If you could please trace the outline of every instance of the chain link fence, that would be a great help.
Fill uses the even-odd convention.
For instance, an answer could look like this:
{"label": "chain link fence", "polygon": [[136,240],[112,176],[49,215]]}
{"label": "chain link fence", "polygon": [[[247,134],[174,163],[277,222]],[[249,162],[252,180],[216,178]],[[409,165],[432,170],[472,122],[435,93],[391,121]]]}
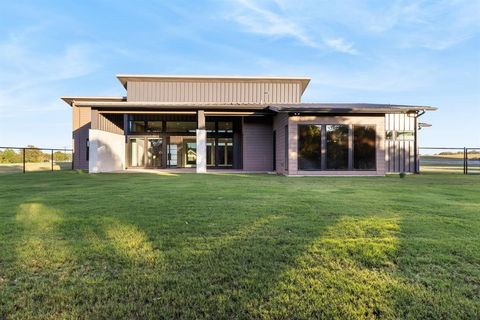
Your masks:
{"label": "chain link fence", "polygon": [[0,147],[0,174],[7,173],[23,172],[46,171],[71,170],[73,169],[73,153],[72,149],[39,148],[32,146],[26,147]]}

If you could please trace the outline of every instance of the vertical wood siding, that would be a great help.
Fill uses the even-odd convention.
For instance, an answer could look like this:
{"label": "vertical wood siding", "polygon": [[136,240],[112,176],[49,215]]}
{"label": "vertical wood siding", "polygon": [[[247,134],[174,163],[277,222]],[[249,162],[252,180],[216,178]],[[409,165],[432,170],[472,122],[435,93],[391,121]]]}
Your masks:
{"label": "vertical wood siding", "polygon": [[249,103],[259,104],[264,103],[299,103],[301,96],[301,84],[299,81],[285,82],[277,82],[272,80],[271,82],[245,82],[237,81],[228,82],[212,81],[206,82],[184,81],[129,81],[127,87],[127,101],[133,101],[179,102],[184,102]]}
{"label": "vertical wood siding", "polygon": [[246,116],[243,123],[243,169],[247,171],[273,171],[273,139],[271,119],[267,118],[250,119]]}
{"label": "vertical wood siding", "polygon": [[98,114],[97,125],[97,127],[91,129],[97,129],[105,131],[112,133],[120,134],[124,134],[123,114]]}
{"label": "vertical wood siding", "polygon": [[91,127],[91,108],[85,107],[81,107],[72,106],[73,145],[74,159],[74,169],[88,170],[88,162],[86,156],[87,150],[86,146],[87,140],[89,136],[89,130]]}
{"label": "vertical wood siding", "polygon": [[[386,156],[386,164],[387,172],[415,172],[415,140],[408,141],[394,140],[385,140]],[[416,131],[414,114],[385,114],[385,131]]]}

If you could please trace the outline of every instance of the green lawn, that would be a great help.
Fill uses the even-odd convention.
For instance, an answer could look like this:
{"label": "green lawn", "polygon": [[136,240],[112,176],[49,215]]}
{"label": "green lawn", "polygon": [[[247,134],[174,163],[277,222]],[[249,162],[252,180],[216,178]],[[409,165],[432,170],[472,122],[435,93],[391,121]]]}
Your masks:
{"label": "green lawn", "polygon": [[319,177],[291,178],[269,175],[225,175],[81,174],[74,172],[40,172],[36,173],[0,175],[0,319],[83,318],[120,318],[307,319],[316,318],[360,319],[365,318],[480,319],[480,177],[455,174],[430,174],[404,177]]}

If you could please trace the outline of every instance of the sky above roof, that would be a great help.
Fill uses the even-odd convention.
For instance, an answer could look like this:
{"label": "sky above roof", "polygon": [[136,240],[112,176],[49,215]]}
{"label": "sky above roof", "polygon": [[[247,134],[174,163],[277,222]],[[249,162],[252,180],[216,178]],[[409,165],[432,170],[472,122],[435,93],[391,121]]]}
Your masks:
{"label": "sky above roof", "polygon": [[71,1],[18,0],[3,2],[0,17],[0,145],[62,147],[71,145],[71,116],[69,108],[59,97],[74,95],[123,96],[125,92],[115,74],[173,74],[307,76],[313,78],[303,97],[304,102],[343,102],[430,105],[438,107],[439,111],[426,113],[420,120],[434,125],[421,131],[420,144],[426,146],[480,146],[480,0],[420,1],[369,1],[347,0],[340,1],[298,0],[255,1],[243,0],[221,1],[127,1],[113,0],[91,1]]}

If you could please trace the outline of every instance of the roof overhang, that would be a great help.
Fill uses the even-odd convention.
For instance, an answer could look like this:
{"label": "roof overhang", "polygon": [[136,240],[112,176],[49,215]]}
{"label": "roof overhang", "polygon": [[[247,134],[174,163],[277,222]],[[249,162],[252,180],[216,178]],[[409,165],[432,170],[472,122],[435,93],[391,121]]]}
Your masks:
{"label": "roof overhang", "polygon": [[251,82],[259,81],[262,82],[288,82],[297,81],[301,83],[301,93],[303,94],[311,79],[309,77],[295,76],[229,76],[207,75],[147,75],[125,74],[120,74],[116,76],[126,90],[127,88],[127,82],[130,81],[199,81],[197,82],[206,81],[222,81],[226,82],[228,81]]}
{"label": "roof overhang", "polygon": [[126,101],[126,97],[99,97],[79,96],[64,96],[66,97],[61,97],[62,100],[71,106],[72,106],[74,102],[77,106],[78,103],[87,102],[117,102]]}
{"label": "roof overhang", "polygon": [[285,113],[323,113],[327,114],[350,113],[405,113],[421,111],[433,111],[438,109],[430,106],[393,105],[387,104],[374,104],[352,103],[301,103],[299,104],[281,104],[269,105],[268,108],[274,112]]}
{"label": "roof overhang", "polygon": [[257,104],[242,104],[234,103],[230,104],[222,103],[192,103],[190,102],[186,103],[164,102],[148,102],[108,101],[81,101],[79,102],[75,101],[75,105],[79,107],[89,107],[105,109],[127,109],[131,110],[138,109],[173,110],[258,110],[272,112],[272,111],[268,109],[267,105]]}
{"label": "roof overhang", "polygon": [[357,113],[361,114],[404,113],[412,113],[422,111],[433,111],[438,109],[430,106],[396,105],[384,104],[342,103],[310,103],[288,104],[262,104],[240,103],[212,103],[190,102],[150,102],[128,101],[123,97],[105,97],[101,98],[83,97],[65,97],[61,98],[72,106],[73,102],[77,107],[89,107],[102,109],[135,110],[230,110],[248,110],[267,111],[275,113],[322,114],[336,114]]}

